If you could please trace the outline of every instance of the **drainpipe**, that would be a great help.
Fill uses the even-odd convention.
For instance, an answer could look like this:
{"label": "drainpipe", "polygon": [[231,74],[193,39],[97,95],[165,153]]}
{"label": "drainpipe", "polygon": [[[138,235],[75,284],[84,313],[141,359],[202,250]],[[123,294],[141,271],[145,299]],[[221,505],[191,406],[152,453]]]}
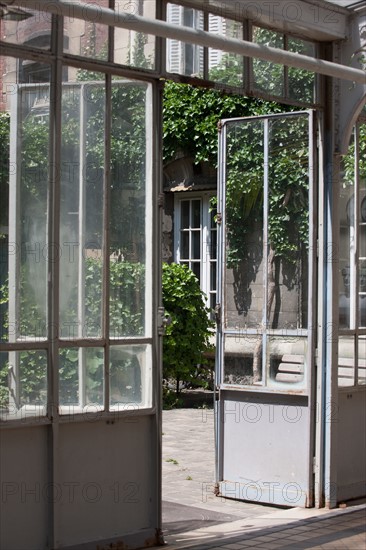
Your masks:
{"label": "drainpipe", "polygon": [[177,26],[163,21],[149,18],[125,12],[119,12],[93,4],[77,3],[65,0],[2,0],[2,4],[12,5],[51,13],[57,15],[75,18],[116,27],[122,28],[166,38],[178,40],[248,57],[262,59],[270,62],[307,70],[313,72],[366,85],[366,75],[364,71],[339,64],[314,58],[300,54],[258,44],[247,41],[212,34],[206,31]]}

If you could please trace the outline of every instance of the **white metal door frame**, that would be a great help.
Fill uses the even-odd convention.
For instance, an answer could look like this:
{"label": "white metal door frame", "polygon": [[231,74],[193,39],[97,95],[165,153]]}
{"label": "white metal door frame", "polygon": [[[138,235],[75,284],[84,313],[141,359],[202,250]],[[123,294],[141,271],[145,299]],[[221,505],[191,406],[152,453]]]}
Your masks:
{"label": "white metal door frame", "polygon": [[[225,484],[228,497],[258,500],[258,487],[253,486],[252,490],[247,490],[243,497],[243,489],[238,491],[231,485],[228,490],[223,467],[228,461],[226,446],[230,446],[225,438],[225,430],[228,430],[226,417],[228,413],[227,402],[238,400],[235,407],[238,411],[249,404],[260,407],[263,405],[286,406],[286,399],[292,399],[296,392],[300,400],[306,399],[305,409],[308,441],[307,446],[308,458],[305,465],[308,490],[306,497],[298,501],[296,505],[311,506],[313,502],[313,469],[315,414],[314,400],[315,396],[315,360],[316,314],[314,297],[316,286],[316,236],[317,232],[316,201],[314,180],[316,173],[314,144],[314,111],[225,120],[220,124],[219,147],[219,194],[218,219],[219,223],[218,278],[218,324],[216,382],[216,474],[217,490],[225,494]],[[258,330],[226,327],[225,265],[226,249],[226,206],[226,134],[229,124],[262,120],[264,127],[264,189],[267,196],[269,183],[268,175],[268,122],[281,118],[285,119],[292,116],[307,116],[309,121],[309,173],[309,286],[308,328],[297,331],[282,331],[283,337],[295,334],[307,337],[308,346],[306,382],[301,392],[290,387],[274,388],[267,387],[266,353],[264,348],[262,359],[262,369],[263,375],[261,383],[255,385],[233,386],[224,379],[224,338],[228,335],[240,338],[243,334],[249,337],[258,334]],[[268,203],[265,197],[264,202],[264,243],[268,243],[268,225],[267,221]],[[266,311],[266,304],[264,303],[262,326],[265,328],[263,334],[275,332],[267,330]],[[253,480],[247,472],[242,472],[242,479]],[[274,495],[268,493],[263,499],[272,499]],[[287,504],[280,497],[276,504]],[[238,412],[237,423],[243,420]],[[264,273],[264,285],[268,284]],[[262,345],[266,346],[266,336]],[[286,448],[286,441],[282,443]],[[277,335],[281,336],[280,330]],[[261,473],[265,476],[265,471]]]}

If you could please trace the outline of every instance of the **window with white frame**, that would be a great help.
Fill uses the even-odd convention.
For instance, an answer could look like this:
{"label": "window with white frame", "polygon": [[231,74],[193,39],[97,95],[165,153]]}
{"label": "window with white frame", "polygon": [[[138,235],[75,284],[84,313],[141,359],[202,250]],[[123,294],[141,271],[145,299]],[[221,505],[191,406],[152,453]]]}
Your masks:
{"label": "window with white frame", "polygon": [[216,275],[217,259],[216,255],[217,233],[215,218],[216,211],[211,205],[211,201],[212,195],[208,193],[197,195],[189,195],[189,197],[186,192],[183,197],[179,195],[175,195],[175,261],[180,264],[187,265],[195,274],[206,297],[206,306],[213,310],[216,304]]}

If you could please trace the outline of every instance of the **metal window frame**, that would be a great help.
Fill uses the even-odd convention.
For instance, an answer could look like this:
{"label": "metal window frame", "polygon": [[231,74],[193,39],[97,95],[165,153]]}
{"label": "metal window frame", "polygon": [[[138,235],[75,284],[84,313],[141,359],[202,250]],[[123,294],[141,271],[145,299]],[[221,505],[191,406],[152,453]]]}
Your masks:
{"label": "metal window frame", "polygon": [[[353,368],[353,384],[343,386],[339,384],[339,378],[337,375],[338,387],[338,391],[342,391],[346,392],[356,388],[365,388],[365,384],[360,384],[358,375],[359,367],[359,346],[360,336],[366,336],[366,327],[360,327],[360,320],[359,302],[360,290],[360,247],[361,231],[360,208],[361,203],[360,154],[360,125],[366,125],[366,121],[361,118],[355,125],[353,132],[354,140],[354,199],[353,203],[354,235],[354,246],[350,248],[350,262],[351,266],[350,275],[350,328],[342,328],[338,329],[338,333],[339,337],[348,337],[353,340],[354,367]],[[366,230],[366,224],[361,226]]]}
{"label": "metal window frame", "polygon": [[[86,412],[80,408],[80,415],[59,415],[59,390],[58,385],[59,351],[67,347],[80,349],[81,354],[86,349],[92,347],[104,347],[104,408],[97,415],[107,419],[131,414],[131,410],[118,410],[110,409],[109,400],[109,348],[117,346],[139,344],[150,346],[152,365],[160,365],[161,347],[156,337],[158,330],[158,320],[154,313],[161,302],[159,254],[156,236],[159,232],[157,217],[154,213],[157,209],[157,198],[160,191],[160,184],[157,175],[160,171],[161,137],[157,135],[157,130],[160,126],[160,107],[159,103],[160,87],[155,74],[135,68],[127,68],[113,63],[113,39],[109,41],[108,59],[104,61],[86,58],[65,53],[63,49],[63,20],[62,16],[53,15],[51,28],[52,45],[49,51],[40,51],[26,46],[1,42],[1,55],[15,59],[27,59],[49,65],[51,70],[50,93],[50,165],[53,171],[49,176],[49,196],[48,237],[51,242],[59,242],[60,200],[60,173],[58,169],[61,151],[61,107],[62,71],[64,67],[74,67],[104,73],[105,101],[106,110],[105,125],[106,154],[105,165],[109,167],[109,152],[111,121],[111,108],[112,76],[117,76],[149,84],[146,95],[147,114],[151,119],[147,126],[146,135],[146,175],[145,224],[146,252],[145,263],[148,272],[145,288],[145,298],[148,298],[149,306],[145,313],[145,323],[149,332],[142,337],[127,337],[115,338],[109,337],[108,298],[108,273],[109,257],[108,253],[109,233],[108,225],[110,202],[110,170],[104,170],[103,255],[103,333],[100,338],[84,338],[60,339],[58,332],[59,304],[59,258],[48,258],[48,333],[46,338],[32,340],[0,343],[0,352],[35,350],[44,351],[48,354],[48,394],[46,411],[35,409],[32,417],[26,410],[24,417],[8,418],[1,424],[9,428],[42,423],[55,425],[60,422],[83,421]],[[155,414],[160,402],[159,369],[152,368],[152,386],[151,405],[132,412],[135,415]],[[113,34],[113,29],[109,29],[109,35]]]}
{"label": "metal window frame", "polygon": [[[225,268],[226,246],[225,232],[226,218],[226,190],[224,184],[218,188],[218,209],[220,220],[218,239],[218,261],[217,298],[220,316],[217,333],[216,358],[217,364],[221,367],[216,369],[216,382],[217,388],[238,391],[249,391],[265,393],[297,393],[301,395],[308,395],[312,401],[312,374],[314,369],[316,332],[314,322],[317,313],[313,294],[315,290],[317,272],[316,263],[316,245],[317,225],[316,227],[317,197],[315,192],[316,162],[314,142],[315,138],[315,112],[311,110],[277,114],[261,115],[253,117],[241,117],[222,120],[220,125],[219,146],[219,182],[226,182],[226,140],[228,124],[238,122],[263,120],[264,124],[263,130],[264,172],[263,237],[264,249],[268,244],[268,172],[269,120],[290,118],[288,117],[308,115],[308,145],[309,149],[308,158],[309,190],[309,248],[308,267],[309,271],[308,286],[308,327],[303,329],[287,330],[268,329],[266,312],[267,304],[266,296],[268,287],[266,269],[263,274],[263,297],[262,322],[263,330],[252,328],[242,331],[224,327],[224,277],[222,272]],[[271,336],[292,336],[305,337],[308,343],[307,352],[307,363],[303,383],[301,387],[281,385],[275,386],[267,386],[266,349],[267,338]],[[261,336],[263,343],[262,366],[262,379],[260,384],[248,385],[234,385],[224,382],[224,340],[226,336],[237,336],[243,334],[250,336]]]}

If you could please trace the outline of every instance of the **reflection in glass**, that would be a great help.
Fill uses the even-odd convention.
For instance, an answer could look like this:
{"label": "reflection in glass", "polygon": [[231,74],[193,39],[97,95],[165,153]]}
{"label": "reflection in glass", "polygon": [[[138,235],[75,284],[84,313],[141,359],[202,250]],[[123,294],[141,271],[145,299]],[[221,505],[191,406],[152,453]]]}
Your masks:
{"label": "reflection in glass", "polygon": [[303,384],[305,377],[307,358],[307,338],[288,336],[282,336],[280,337],[268,337],[267,344],[267,362],[268,384],[273,385],[285,384],[286,385]]}
{"label": "reflection in glass", "polygon": [[[79,19],[72,17],[64,17],[64,37],[65,35],[64,47],[65,53],[76,55],[81,55],[88,58],[92,58],[100,60],[108,60],[108,27],[95,21],[90,21]],[[98,5],[102,8],[109,8],[109,0],[98,0]]]}
{"label": "reflection in glass", "polygon": [[[102,74],[83,71],[84,83],[63,84],[62,97],[61,192],[60,221],[60,239],[63,249],[60,258],[60,316],[61,336],[67,338],[101,336],[102,326],[102,267],[103,201],[104,161],[104,148],[105,88]],[[87,80],[101,80],[92,83]]]}
{"label": "reflection in glass", "polygon": [[359,312],[359,327],[366,328],[366,260],[361,260],[359,263],[359,289],[358,298],[359,304],[358,302]]}
{"label": "reflection in glass", "polygon": [[[116,27],[114,29],[114,62],[116,63],[144,69],[153,69],[155,65],[155,36]],[[155,19],[155,0],[129,0],[127,3],[126,0],[115,0],[115,8],[116,13],[129,11],[132,14],[144,16],[150,19]]]}
{"label": "reflection in glass", "polygon": [[146,298],[145,294],[146,282],[146,237],[151,234],[151,227],[146,225],[148,213],[146,207],[147,178],[149,178],[146,143],[150,108],[147,102],[147,84],[114,79],[112,90],[111,164],[110,221],[110,336],[114,337],[143,335],[146,331]]}
{"label": "reflection in glass", "polygon": [[[271,95],[282,96],[284,93],[284,68],[282,65],[258,59],[253,59],[253,65],[254,85],[257,90]],[[284,49],[284,35],[275,31],[258,27],[253,27],[253,41],[258,44],[264,45],[281,49]]]}
{"label": "reflection in glass", "polygon": [[224,342],[224,383],[232,385],[251,385],[258,382],[262,379],[262,335],[257,336],[243,335],[239,334],[235,336],[226,335]]}
{"label": "reflection in glass", "polygon": [[[220,50],[208,48],[208,61],[209,79],[218,82],[228,85],[239,87],[243,87],[243,57],[236,54],[226,53]],[[243,35],[242,24],[238,22],[213,14],[209,14],[208,29],[211,34],[218,34],[230,38],[242,39]]]}
{"label": "reflection in glass", "polygon": [[59,355],[59,398],[61,407],[67,407],[62,410],[63,413],[70,413],[70,408],[65,406],[85,407],[92,404],[103,405],[104,371],[104,352],[103,348],[94,348],[61,348]]}
{"label": "reflection in glass", "polygon": [[340,235],[339,242],[339,324],[340,328],[354,328],[355,326],[355,270],[354,258],[356,242],[355,239],[355,205],[354,196],[355,192],[354,175],[354,134],[352,137],[348,154],[342,159],[341,168],[341,179],[339,205]]}
{"label": "reflection in glass", "polygon": [[17,128],[15,126],[16,118],[11,118],[8,130],[13,137],[10,141],[10,166],[16,168],[9,171],[5,177],[9,184],[9,201],[8,236],[13,248],[9,248],[9,282],[3,281],[7,288],[6,293],[8,298],[9,310],[8,326],[9,340],[46,338],[47,334],[47,277],[48,259],[58,252],[55,247],[49,246],[47,236],[47,223],[49,164],[49,85],[45,84],[24,85],[19,85],[16,93],[9,97],[11,112],[15,113],[18,108]]}
{"label": "reflection in glass", "polygon": [[308,251],[309,229],[309,204],[308,191],[309,187],[308,128],[308,116],[269,119],[269,176],[268,217],[268,238],[269,242],[267,268],[267,322],[269,327],[285,329],[307,328],[308,308]]}
{"label": "reflection in glass", "polygon": [[129,346],[113,346],[110,350],[110,404],[111,408],[127,407],[132,408],[149,407],[152,403],[151,376],[152,365],[151,362],[151,347],[147,345],[133,345]]}
{"label": "reflection in glass", "polygon": [[339,336],[338,355],[338,385],[342,387],[345,386],[353,386],[355,382],[355,337],[351,335],[349,336]]}
{"label": "reflection in glass", "polygon": [[[311,103],[314,101],[315,85],[315,74],[305,70],[291,67],[288,67],[288,91],[289,97],[304,102]],[[315,44],[296,38],[288,37],[288,49],[289,51],[312,57],[315,57]]]}
{"label": "reflection in glass", "polygon": [[358,338],[358,384],[366,385],[366,336],[361,334]]}
{"label": "reflection in glass", "polygon": [[47,354],[45,351],[33,350],[18,352],[14,351],[8,352],[0,352],[0,416],[5,416],[9,419],[21,417],[22,418],[30,416],[46,416],[47,390]]}
{"label": "reflection in glass", "polygon": [[[47,13],[31,10],[25,7],[26,1],[22,7],[11,7],[1,8],[2,10],[6,9],[10,16],[14,13],[15,17],[1,17],[1,34],[0,39],[4,41],[21,45],[26,45],[30,47],[45,50],[49,50],[51,46],[51,26],[52,16]],[[27,81],[32,83],[32,80]]]}
{"label": "reflection in glass", "polygon": [[[194,44],[186,43],[177,40],[167,39],[167,72],[176,73],[189,76],[203,77],[203,47]],[[167,22],[180,26],[203,30],[204,24],[203,12],[195,9],[168,3],[167,6]]]}
{"label": "reflection in glass", "polygon": [[227,241],[225,246],[226,262],[225,293],[227,297],[225,326],[229,328],[237,326],[238,318],[244,328],[256,328],[261,325],[263,314],[263,190],[264,173],[263,171],[264,161],[263,140],[264,134],[262,119],[254,122],[234,122],[227,126],[227,148],[226,152],[227,162],[226,185],[226,237]]}

